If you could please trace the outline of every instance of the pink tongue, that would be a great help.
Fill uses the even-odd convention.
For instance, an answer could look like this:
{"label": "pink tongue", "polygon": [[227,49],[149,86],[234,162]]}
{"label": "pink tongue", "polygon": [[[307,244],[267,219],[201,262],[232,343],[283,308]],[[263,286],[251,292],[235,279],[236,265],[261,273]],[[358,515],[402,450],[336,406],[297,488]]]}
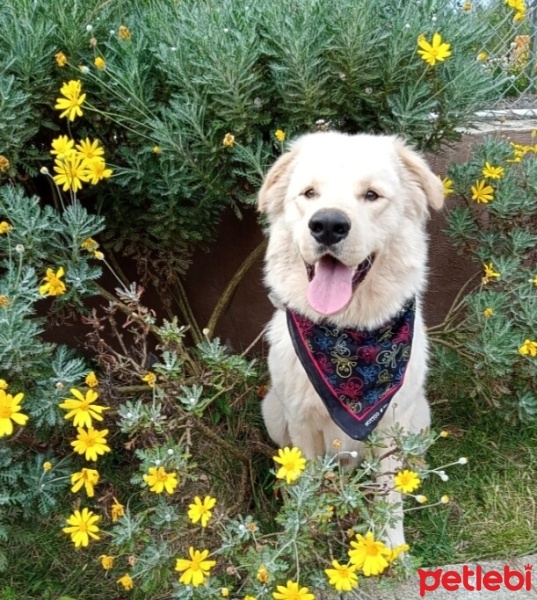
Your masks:
{"label": "pink tongue", "polygon": [[308,301],[311,307],[317,312],[324,315],[330,315],[335,313],[344,308],[350,300],[352,295],[352,286],[353,270],[343,264],[330,256],[325,256],[316,264],[314,276],[308,287],[307,296]]}

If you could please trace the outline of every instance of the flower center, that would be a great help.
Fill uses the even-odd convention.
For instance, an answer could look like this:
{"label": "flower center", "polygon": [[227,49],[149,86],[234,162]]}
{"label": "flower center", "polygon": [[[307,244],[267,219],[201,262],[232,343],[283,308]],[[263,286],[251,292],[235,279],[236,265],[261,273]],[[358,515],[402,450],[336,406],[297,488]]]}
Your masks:
{"label": "flower center", "polygon": [[10,418],[12,414],[12,411],[10,406],[4,406],[0,407],[0,418],[6,419],[4,418]]}
{"label": "flower center", "polygon": [[370,556],[377,556],[379,552],[375,542],[369,542],[367,543],[366,544],[366,553]]}

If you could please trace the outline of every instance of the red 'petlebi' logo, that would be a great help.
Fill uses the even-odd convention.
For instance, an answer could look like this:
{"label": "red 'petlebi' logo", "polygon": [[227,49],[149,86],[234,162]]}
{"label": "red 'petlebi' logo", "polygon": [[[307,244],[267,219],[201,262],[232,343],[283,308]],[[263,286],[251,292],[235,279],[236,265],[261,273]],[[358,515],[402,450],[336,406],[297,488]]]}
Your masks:
{"label": "red 'petlebi' logo", "polygon": [[524,572],[512,568],[508,565],[504,566],[503,571],[493,570],[484,571],[479,564],[473,570],[465,564],[462,569],[462,573],[454,570],[444,570],[440,568],[433,570],[417,569],[420,587],[419,593],[422,598],[428,592],[434,591],[440,587],[447,591],[457,591],[461,586],[468,591],[479,591],[483,590],[498,591],[502,586],[509,591],[517,591],[524,589],[528,591],[532,589],[531,574],[533,566],[529,564],[524,566]]}

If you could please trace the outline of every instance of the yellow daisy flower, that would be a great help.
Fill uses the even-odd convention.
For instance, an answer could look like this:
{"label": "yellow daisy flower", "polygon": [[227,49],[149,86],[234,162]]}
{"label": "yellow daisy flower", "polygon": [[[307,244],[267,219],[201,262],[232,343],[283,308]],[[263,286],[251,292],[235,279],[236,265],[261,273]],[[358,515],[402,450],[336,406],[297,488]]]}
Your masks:
{"label": "yellow daisy flower", "polygon": [[155,373],[151,372],[148,372],[147,374],[140,378],[145,382],[151,387],[154,387],[156,381],[156,377]]}
{"label": "yellow daisy flower", "polygon": [[112,569],[114,564],[114,560],[115,560],[113,556],[105,555],[101,555],[99,558],[103,569],[108,570]]}
{"label": "yellow daisy flower", "polygon": [[53,179],[58,186],[63,186],[62,189],[65,192],[71,190],[75,193],[82,188],[82,183],[88,183],[89,177],[86,161],[83,157],[76,153],[72,153],[65,156],[62,160],[56,159],[54,169],[57,174],[53,176]]}
{"label": "yellow daisy flower", "polygon": [[20,404],[24,396],[24,393],[19,393],[14,396],[8,393],[6,393],[4,389],[0,389],[0,437],[11,435],[13,432],[13,423],[23,426],[25,425],[29,417],[21,412],[21,408]]}
{"label": "yellow daisy flower", "polygon": [[104,149],[100,144],[99,140],[96,139],[92,141],[88,138],[82,140],[77,144],[76,143],[76,148],[81,157],[85,159],[90,160],[97,157],[104,157]]}
{"label": "yellow daisy flower", "polygon": [[208,550],[201,551],[195,550],[191,545],[189,552],[190,559],[177,559],[175,570],[179,572],[183,572],[178,581],[186,585],[191,585],[197,587],[205,582],[206,578],[210,575],[211,568],[216,565],[216,561],[212,560],[206,560],[209,554]]}
{"label": "yellow daisy flower", "polygon": [[12,226],[7,222],[6,221],[2,221],[1,223],[0,221],[0,235],[2,235],[8,233],[12,230]]}
{"label": "yellow daisy flower", "polygon": [[265,564],[261,564],[258,568],[256,574],[256,578],[260,583],[265,584],[269,582],[270,576]]}
{"label": "yellow daisy flower", "polygon": [[150,491],[161,494],[165,489],[168,494],[173,494],[178,484],[177,474],[175,472],[167,473],[163,466],[156,468],[151,466],[148,470],[148,474],[143,476],[144,481],[148,484]]}
{"label": "yellow daisy flower", "polygon": [[46,472],[50,471],[53,467],[52,463],[49,461],[47,461],[43,463],[43,470]]}
{"label": "yellow daisy flower", "polygon": [[97,157],[90,160],[87,160],[85,165],[86,169],[85,172],[87,179],[92,185],[98,184],[101,180],[109,178],[113,175],[113,169],[108,168],[104,160],[99,157]]}
{"label": "yellow daisy flower", "polygon": [[283,130],[279,129],[274,134],[276,138],[279,142],[283,143],[286,138],[286,134]]}
{"label": "yellow daisy flower", "polygon": [[216,505],[216,499],[206,495],[203,501],[197,496],[196,496],[193,503],[189,505],[188,516],[193,524],[200,522],[202,527],[206,527],[212,515],[211,509]]}
{"label": "yellow daisy flower", "polygon": [[97,470],[92,469],[82,468],[81,471],[73,473],[71,476],[71,492],[76,493],[84,486],[87,496],[90,497],[94,497],[94,486],[98,484],[99,478],[99,474]]}
{"label": "yellow daisy flower", "polygon": [[372,532],[368,532],[365,537],[357,533],[357,541],[351,541],[351,549],[347,552],[350,558],[350,562],[358,568],[363,570],[364,575],[368,576],[381,574],[388,566],[388,558],[391,553],[390,549],[386,547],[384,543],[380,541],[375,541],[374,536]]}
{"label": "yellow daisy flower", "polygon": [[472,195],[472,199],[478,203],[482,203],[486,204],[491,201],[494,197],[494,188],[487,184],[485,180],[477,180],[475,185],[471,187]]}
{"label": "yellow daisy flower", "polygon": [[78,433],[76,441],[71,442],[71,445],[78,454],[85,455],[86,460],[91,460],[96,461],[99,457],[112,450],[107,444],[106,436],[109,430],[105,429],[100,431],[90,427],[86,430],[80,427],[76,429]]}
{"label": "yellow daisy flower", "polygon": [[413,471],[409,470],[403,470],[398,473],[394,478],[394,482],[395,484],[394,489],[399,492],[406,493],[411,493],[415,491],[420,485],[421,481],[417,473]]}
{"label": "yellow daisy flower", "polygon": [[310,593],[307,587],[299,588],[299,583],[288,580],[285,586],[277,586],[277,591],[272,593],[273,598],[276,600],[315,600],[314,594]]}
{"label": "yellow daisy flower", "polygon": [[454,193],[453,181],[446,177],[442,179],[442,180],[444,195],[446,197]]}
{"label": "yellow daisy flower", "polygon": [[114,496],[113,499],[114,501],[111,507],[111,516],[112,522],[117,522],[121,517],[125,516],[125,508]]}
{"label": "yellow daisy flower", "polygon": [[51,146],[52,148],[50,152],[51,155],[55,155],[57,159],[63,160],[67,156],[74,152],[74,141],[66,135],[62,135],[52,140]]}
{"label": "yellow daisy flower", "polygon": [[134,583],[133,580],[129,574],[125,574],[115,582],[119,584],[127,591],[132,589],[134,587]]}
{"label": "yellow daisy flower", "polygon": [[87,250],[87,251],[92,253],[93,252],[99,247],[99,243],[94,240],[94,239],[90,237],[85,240],[80,244],[81,248]]}
{"label": "yellow daisy flower", "polygon": [[51,268],[47,269],[45,277],[42,279],[46,282],[39,287],[39,294],[43,296],[58,296],[64,294],[66,290],[65,283],[59,279],[64,276],[65,272],[62,266],[60,267],[55,274]]}
{"label": "yellow daisy flower", "polygon": [[110,408],[94,404],[99,396],[97,392],[91,389],[87,391],[85,396],[74,387],[70,391],[75,398],[69,398],[59,405],[60,408],[70,411],[64,417],[68,420],[72,418],[74,427],[91,427],[93,418],[98,422],[103,420],[102,412]]}
{"label": "yellow daisy flower", "polygon": [[389,563],[391,564],[393,562],[399,557],[401,553],[407,552],[410,548],[408,544],[403,544],[391,549],[390,550],[390,554],[387,558]]}
{"label": "yellow daisy flower", "polygon": [[105,60],[101,57],[99,57],[99,56],[95,58],[94,63],[97,69],[102,70],[104,70],[106,66],[106,64]]}
{"label": "yellow daisy flower", "polygon": [[95,374],[93,370],[85,377],[85,382],[88,387],[92,388],[96,387],[99,383],[98,379]]}
{"label": "yellow daisy flower", "polygon": [[234,135],[230,133],[226,133],[222,142],[225,147],[233,147],[233,146],[235,142],[235,137]]}
{"label": "yellow daisy flower", "polygon": [[487,307],[483,312],[484,317],[486,318],[490,318],[494,313],[494,309],[491,307]]}
{"label": "yellow daisy flower", "polygon": [[306,464],[306,460],[299,449],[295,447],[291,448],[286,447],[278,450],[278,456],[273,457],[273,460],[281,466],[275,475],[279,479],[285,479],[287,484],[289,484],[297,479],[305,468]]}
{"label": "yellow daisy flower", "polygon": [[482,173],[485,178],[492,179],[501,179],[504,174],[504,168],[500,166],[493,166],[488,162],[486,162],[484,167]]}
{"label": "yellow daisy flower", "polygon": [[442,36],[438,33],[434,33],[431,44],[424,37],[420,36],[418,39],[418,45],[419,49],[418,52],[423,60],[431,66],[435,66],[436,63],[444,61],[447,57],[451,56],[451,45],[442,41]]}
{"label": "yellow daisy flower", "polygon": [[62,529],[65,533],[69,534],[76,547],[88,547],[90,539],[98,540],[101,538],[96,534],[100,531],[96,523],[100,520],[100,516],[96,515],[91,511],[84,507],[82,511],[76,510],[74,512],[67,520],[68,527]]}
{"label": "yellow daisy flower", "polygon": [[67,57],[61,50],[54,55],[56,62],[59,67],[64,67],[67,63]]}
{"label": "yellow daisy flower", "polygon": [[484,284],[488,283],[491,279],[498,279],[502,276],[501,275],[500,273],[495,271],[492,262],[491,262],[487,264],[485,263],[483,264],[484,272],[483,282]]}
{"label": "yellow daisy flower", "polygon": [[67,117],[71,122],[78,116],[82,116],[83,114],[81,107],[87,95],[82,93],[82,85],[80,80],[72,80],[63,84],[59,92],[65,97],[57,99],[55,109],[63,111],[60,115],[60,118]]}
{"label": "yellow daisy flower", "polygon": [[329,584],[335,587],[336,590],[340,592],[345,591],[349,591],[358,586],[358,578],[356,574],[357,566],[352,564],[342,565],[336,560],[332,560],[332,568],[328,568],[324,570],[329,580]]}
{"label": "yellow daisy flower", "polygon": [[526,356],[537,357],[537,341],[531,341],[530,339],[526,339],[523,344],[519,347],[518,351],[520,355]]}

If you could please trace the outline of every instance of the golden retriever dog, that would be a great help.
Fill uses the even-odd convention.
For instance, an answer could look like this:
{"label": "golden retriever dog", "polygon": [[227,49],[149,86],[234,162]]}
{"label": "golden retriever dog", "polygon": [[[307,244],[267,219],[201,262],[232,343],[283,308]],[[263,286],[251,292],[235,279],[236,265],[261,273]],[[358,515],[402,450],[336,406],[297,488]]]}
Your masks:
{"label": "golden retriever dog", "polygon": [[[397,137],[323,132],[303,135],[271,167],[259,193],[259,210],[267,216],[269,241],[265,261],[265,280],[277,309],[268,329],[271,387],[263,401],[262,412],[269,435],[279,447],[297,446],[309,460],[335,451],[358,457],[364,441],[374,428],[381,433],[397,423],[410,432],[417,432],[430,426],[430,413],[424,390],[427,361],[427,341],[421,313],[422,297],[426,283],[427,237],[425,228],[429,207],[441,209],[444,197],[441,180],[431,172],[425,160]],[[401,496],[393,490],[393,474],[402,467],[388,451],[391,441],[386,438],[386,447],[377,449],[383,474],[378,480],[384,484],[400,518],[398,524],[380,534],[391,547],[404,543]]]}

